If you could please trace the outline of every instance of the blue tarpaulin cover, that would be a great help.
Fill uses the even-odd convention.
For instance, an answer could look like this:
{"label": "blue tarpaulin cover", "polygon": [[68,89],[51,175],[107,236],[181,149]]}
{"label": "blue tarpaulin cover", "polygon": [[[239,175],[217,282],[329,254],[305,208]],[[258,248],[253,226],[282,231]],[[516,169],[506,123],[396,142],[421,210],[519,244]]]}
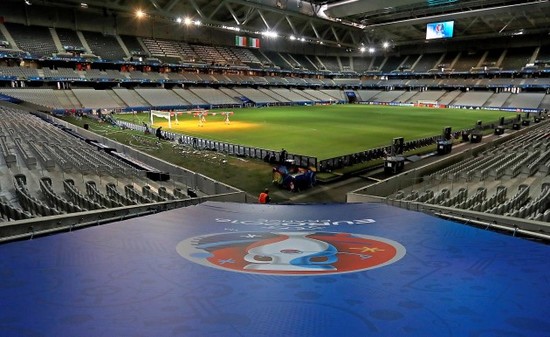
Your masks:
{"label": "blue tarpaulin cover", "polygon": [[550,271],[549,246],[381,204],[266,205],[208,202],[200,205],[56,235],[0,245],[0,336],[11,336],[359,336],[550,336]]}

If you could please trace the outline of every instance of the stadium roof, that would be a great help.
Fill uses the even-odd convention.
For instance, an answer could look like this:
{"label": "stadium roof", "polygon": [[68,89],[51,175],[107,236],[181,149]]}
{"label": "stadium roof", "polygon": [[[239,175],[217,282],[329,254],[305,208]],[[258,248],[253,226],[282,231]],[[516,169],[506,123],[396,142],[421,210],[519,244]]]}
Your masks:
{"label": "stadium roof", "polygon": [[529,34],[550,33],[550,2],[546,0],[394,0],[390,1],[382,0],[344,0],[342,1],[313,1],[318,4],[326,6],[325,14],[331,17],[360,24],[364,27],[367,37],[390,40],[400,44],[407,42],[416,43],[424,39],[426,34],[426,24],[431,22],[450,21],[455,20],[455,37],[459,39],[474,39]]}
{"label": "stadium roof", "polygon": [[[426,23],[454,20],[454,39],[463,40],[533,34],[548,34],[550,30],[550,2],[546,0],[347,0],[225,0],[218,1],[200,0],[36,0],[37,5],[69,7],[82,7],[84,3],[86,10],[132,14],[138,8],[153,16],[175,21],[179,17],[188,17],[215,28],[223,28],[237,29],[244,34],[260,34],[267,31],[277,32],[279,36],[288,38],[292,36],[309,42],[344,47],[357,47],[361,44],[370,44],[388,41],[395,45],[414,44],[425,41],[426,31]],[[34,0],[9,0],[32,3]]]}

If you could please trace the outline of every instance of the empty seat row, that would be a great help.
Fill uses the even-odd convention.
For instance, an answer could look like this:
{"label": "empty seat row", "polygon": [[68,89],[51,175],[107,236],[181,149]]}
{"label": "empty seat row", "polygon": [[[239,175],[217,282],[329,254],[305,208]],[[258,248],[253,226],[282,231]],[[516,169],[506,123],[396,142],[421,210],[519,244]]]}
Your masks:
{"label": "empty seat row", "polygon": [[45,200],[49,207],[54,208],[63,213],[70,213],[81,212],[87,210],[82,208],[78,205],[68,201],[59,195],[55,193],[52,187],[52,183],[51,178],[47,177],[40,178],[40,189]]}
{"label": "empty seat row", "polygon": [[35,216],[44,216],[57,215],[62,213],[62,212],[43,203],[32,195],[28,190],[26,186],[26,176],[22,174],[18,174],[14,176],[15,182],[15,190],[17,199],[19,203],[24,211]]}
{"label": "empty seat row", "polygon": [[107,196],[112,199],[119,203],[126,205],[126,206],[131,205],[135,205],[138,203],[137,202],[133,200],[128,198],[117,190],[116,184],[112,183],[107,183],[106,188]]}
{"label": "empty seat row", "polygon": [[33,216],[32,214],[26,211],[21,210],[15,207],[14,207],[5,201],[4,200],[0,200],[0,214],[4,219],[9,220],[14,220],[14,221],[32,218]]}
{"label": "empty seat row", "polygon": [[455,208],[466,209],[474,210],[478,204],[480,204],[485,200],[487,193],[487,189],[484,187],[480,187],[475,191],[477,192],[473,195],[454,206]]}
{"label": "empty seat row", "polygon": [[145,204],[147,203],[151,203],[155,202],[148,197],[143,195],[135,190],[133,185],[129,184],[128,184],[124,186],[124,189],[126,197],[127,198],[136,202],[137,203]]}
{"label": "empty seat row", "polygon": [[93,181],[87,181],[85,185],[86,187],[86,194],[90,200],[92,200],[107,208],[122,207],[126,205],[112,197],[108,197],[103,194],[99,191],[95,182]]}
{"label": "empty seat row", "polygon": [[69,201],[83,209],[88,210],[93,210],[105,208],[105,207],[93,200],[84,195],[77,189],[75,185],[74,180],[70,179],[64,179],[63,184],[64,190],[69,199]]}

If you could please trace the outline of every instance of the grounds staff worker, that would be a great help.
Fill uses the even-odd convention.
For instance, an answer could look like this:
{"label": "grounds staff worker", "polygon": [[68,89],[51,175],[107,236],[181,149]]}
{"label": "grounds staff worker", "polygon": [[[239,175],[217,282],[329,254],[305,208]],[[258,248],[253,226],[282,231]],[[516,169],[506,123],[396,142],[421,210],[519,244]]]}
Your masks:
{"label": "grounds staff worker", "polygon": [[261,192],[258,198],[259,203],[264,204],[266,204],[270,202],[269,191],[267,188],[262,192]]}

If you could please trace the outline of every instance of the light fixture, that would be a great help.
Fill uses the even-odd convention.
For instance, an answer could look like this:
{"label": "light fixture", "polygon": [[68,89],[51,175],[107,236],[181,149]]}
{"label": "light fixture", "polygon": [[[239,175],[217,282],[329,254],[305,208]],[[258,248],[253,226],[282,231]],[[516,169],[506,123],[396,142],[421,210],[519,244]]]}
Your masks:
{"label": "light fixture", "polygon": [[388,48],[390,44],[388,43],[390,42],[383,42],[383,48],[386,49]]}
{"label": "light fixture", "polygon": [[289,39],[294,41],[294,40],[298,39],[293,35],[290,35]]}
{"label": "light fixture", "polygon": [[524,34],[524,30],[523,29],[519,29],[518,31],[512,33],[512,35],[522,35]]}
{"label": "light fixture", "polygon": [[366,51],[366,49],[363,45],[361,48],[360,46],[360,50],[359,48],[360,52],[362,52],[362,53]]}
{"label": "light fixture", "polygon": [[81,8],[88,8],[88,4],[83,2],[81,2],[80,5]]}
{"label": "light fixture", "polygon": [[177,23],[181,24],[183,20],[181,17],[177,17],[176,20]]}
{"label": "light fixture", "polygon": [[189,25],[192,24],[192,19],[188,17],[185,17],[183,21],[185,25]]}
{"label": "light fixture", "polygon": [[271,31],[265,31],[261,33],[263,34],[262,35],[266,37],[275,38],[277,38],[279,36],[277,32]]}
{"label": "light fixture", "polygon": [[237,31],[240,31],[240,28],[239,27],[225,26],[223,24],[222,28],[228,30],[235,31],[239,32]]}
{"label": "light fixture", "polygon": [[375,48],[371,47],[368,49],[369,53],[373,54],[371,53],[374,53],[376,51]]}
{"label": "light fixture", "polygon": [[199,20],[195,20],[194,23],[194,25],[199,26],[203,23]]}
{"label": "light fixture", "polygon": [[138,9],[135,14],[137,18],[143,18],[145,16],[145,12],[140,9]]}
{"label": "light fixture", "polygon": [[32,2],[30,0],[26,0],[24,1],[26,5],[31,6],[32,4]]}

